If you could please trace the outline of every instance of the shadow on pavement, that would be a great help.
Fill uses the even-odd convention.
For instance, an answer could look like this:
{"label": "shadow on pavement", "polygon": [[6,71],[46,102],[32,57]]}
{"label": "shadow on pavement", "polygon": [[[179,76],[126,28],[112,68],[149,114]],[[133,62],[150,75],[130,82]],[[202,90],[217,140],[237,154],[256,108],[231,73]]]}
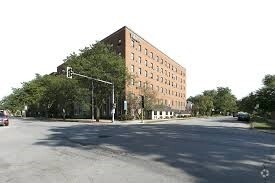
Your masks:
{"label": "shadow on pavement", "polygon": [[[245,129],[215,126],[208,127],[195,125],[166,124],[124,125],[104,125],[99,126],[86,124],[88,125],[76,125],[68,127],[54,127],[50,129],[50,134],[46,139],[42,139],[35,144],[58,147],[67,146],[75,148],[90,149],[96,149],[100,145],[108,145],[118,147],[128,153],[134,154],[145,159],[163,163],[171,167],[179,169],[188,174],[197,178],[197,182],[215,182],[219,183],[224,182],[263,182],[260,173],[263,163],[269,159],[275,161],[271,157],[275,151],[275,136]],[[274,176],[275,172],[274,165],[269,162],[271,174],[270,179],[275,182]],[[157,158],[150,156],[155,154]],[[77,144],[82,146],[75,146]]]}

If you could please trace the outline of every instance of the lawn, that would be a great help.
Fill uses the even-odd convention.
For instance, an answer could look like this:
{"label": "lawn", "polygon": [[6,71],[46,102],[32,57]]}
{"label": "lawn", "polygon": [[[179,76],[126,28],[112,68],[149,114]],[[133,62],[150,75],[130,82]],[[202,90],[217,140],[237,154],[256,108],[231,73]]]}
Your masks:
{"label": "lawn", "polygon": [[271,130],[275,130],[275,124],[273,123],[268,122],[267,120],[261,117],[255,116],[257,117],[252,117],[251,122],[251,123],[253,126],[253,128],[260,129]]}

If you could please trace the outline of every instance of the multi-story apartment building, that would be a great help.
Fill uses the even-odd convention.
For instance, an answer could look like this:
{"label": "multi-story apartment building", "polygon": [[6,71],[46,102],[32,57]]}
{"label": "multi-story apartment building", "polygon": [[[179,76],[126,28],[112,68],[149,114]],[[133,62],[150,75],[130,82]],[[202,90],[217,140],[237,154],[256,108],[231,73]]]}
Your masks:
{"label": "multi-story apartment building", "polygon": [[135,77],[131,78],[130,84],[126,84],[125,95],[131,93],[135,95],[140,95],[140,87],[148,87],[151,89],[156,91],[157,95],[157,104],[163,104],[169,107],[173,110],[181,111],[185,110],[186,102],[186,69],[140,36],[127,27],[125,26],[120,29],[101,41],[112,45],[115,51],[124,58],[126,67],[127,67],[129,74]]}

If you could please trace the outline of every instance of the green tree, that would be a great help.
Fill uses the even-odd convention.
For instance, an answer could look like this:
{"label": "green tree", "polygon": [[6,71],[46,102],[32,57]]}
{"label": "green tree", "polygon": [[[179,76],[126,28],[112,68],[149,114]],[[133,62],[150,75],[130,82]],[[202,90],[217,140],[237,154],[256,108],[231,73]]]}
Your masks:
{"label": "green tree", "polygon": [[217,94],[214,100],[215,101],[214,103],[216,110],[217,110],[225,114],[227,112],[233,112],[237,110],[237,101],[236,97],[232,94],[230,89],[227,87],[218,87],[217,90]]}
{"label": "green tree", "polygon": [[263,80],[263,84],[267,87],[271,87],[274,88],[275,86],[275,75],[271,75],[269,74],[265,76]]}
{"label": "green tree", "polygon": [[[65,66],[71,66],[75,72],[95,78],[107,81],[114,83],[115,87],[115,95],[116,101],[123,101],[124,97],[124,90],[126,82],[128,76],[125,65],[124,60],[114,52],[112,47],[103,43],[99,42],[91,46],[82,49],[78,55],[74,53],[65,59]],[[107,84],[98,82],[94,82],[94,90],[95,106],[97,113],[97,120],[99,120],[99,110],[106,102],[106,98],[109,98],[111,95],[112,87]],[[91,81],[83,78],[78,77],[74,77],[82,83],[82,87],[89,88],[91,84]]]}

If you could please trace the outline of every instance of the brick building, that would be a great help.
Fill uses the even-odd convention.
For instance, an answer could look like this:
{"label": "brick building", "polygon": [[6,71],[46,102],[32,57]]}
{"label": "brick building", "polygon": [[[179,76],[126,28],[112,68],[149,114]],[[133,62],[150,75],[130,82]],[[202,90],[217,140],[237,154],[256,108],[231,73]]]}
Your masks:
{"label": "brick building", "polygon": [[174,110],[181,111],[185,110],[186,102],[186,72],[185,68],[173,60],[154,46],[137,34],[127,27],[124,26],[120,29],[102,40],[104,42],[112,45],[115,51],[125,59],[125,63],[129,73],[134,76],[131,80],[129,85],[126,85],[126,95],[132,92],[135,96],[140,94],[140,88],[145,86],[157,91],[158,104],[163,104],[169,107]]}
{"label": "brick building", "polygon": [[[185,110],[186,106],[186,69],[165,54],[126,26],[125,26],[103,39],[102,42],[112,45],[116,53],[124,58],[126,66],[130,75],[133,76],[129,84],[125,84],[125,96],[132,94],[136,96],[141,95],[140,91],[142,87],[148,87],[151,89],[156,91],[157,95],[157,104],[162,104],[166,106],[164,111],[155,110],[149,114],[150,118],[171,117],[175,111],[180,112]],[[118,102],[118,107],[116,111],[116,116],[123,114],[123,101]],[[63,64],[57,67],[57,71],[60,73],[64,69]],[[106,106],[108,114],[110,111],[110,105]]]}

